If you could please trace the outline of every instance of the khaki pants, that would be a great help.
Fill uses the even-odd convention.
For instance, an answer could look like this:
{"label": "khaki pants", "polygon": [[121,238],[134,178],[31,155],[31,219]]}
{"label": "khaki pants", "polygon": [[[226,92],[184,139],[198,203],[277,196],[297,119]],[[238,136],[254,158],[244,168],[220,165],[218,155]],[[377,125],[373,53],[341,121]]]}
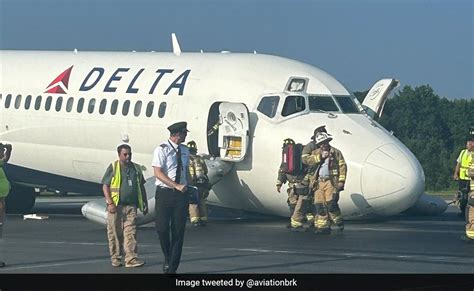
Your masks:
{"label": "khaki pants", "polygon": [[208,218],[207,215],[207,211],[206,200],[209,194],[209,191],[199,191],[200,198],[199,200],[199,204],[189,204],[189,214],[191,223],[202,221],[207,222]]}
{"label": "khaki pants", "polygon": [[116,208],[116,213],[112,213],[108,212],[107,223],[107,233],[111,258],[112,262],[117,261],[121,261],[122,257],[122,249],[125,256],[125,264],[138,257],[137,256],[136,227],[137,207],[128,205],[118,205]]}

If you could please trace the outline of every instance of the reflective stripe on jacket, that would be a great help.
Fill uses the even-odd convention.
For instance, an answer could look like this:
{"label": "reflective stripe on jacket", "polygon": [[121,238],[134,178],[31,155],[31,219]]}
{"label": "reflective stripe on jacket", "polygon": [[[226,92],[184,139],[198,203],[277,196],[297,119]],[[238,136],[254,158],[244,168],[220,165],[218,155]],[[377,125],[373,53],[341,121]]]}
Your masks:
{"label": "reflective stripe on jacket", "polygon": [[190,154],[190,162],[189,169],[191,177],[194,185],[200,181],[208,181],[208,176],[207,178],[208,170],[204,160],[201,156],[192,154]]}
{"label": "reflective stripe on jacket", "polygon": [[[334,185],[335,185],[339,182],[345,183],[347,172],[347,166],[345,162],[344,158],[342,154],[337,148],[331,147],[329,155],[329,174]],[[307,179],[309,179],[311,186],[317,181],[318,177],[318,172],[322,162],[321,155],[321,150],[318,148],[309,153],[308,153],[303,150],[302,160],[303,164],[309,165],[308,175]]]}

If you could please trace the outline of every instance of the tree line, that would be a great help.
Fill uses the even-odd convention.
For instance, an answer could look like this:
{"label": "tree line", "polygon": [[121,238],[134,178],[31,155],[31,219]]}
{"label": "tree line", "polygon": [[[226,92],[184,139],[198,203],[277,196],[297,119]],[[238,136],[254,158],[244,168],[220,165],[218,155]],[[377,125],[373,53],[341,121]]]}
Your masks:
{"label": "tree line", "polygon": [[[387,100],[382,116],[378,122],[390,131],[414,153],[424,170],[426,181],[426,190],[435,191],[456,189],[457,185],[452,178],[456,160],[461,150],[465,148],[470,126],[474,126],[474,99],[466,99],[448,100],[437,95],[429,85],[424,85],[414,88],[406,86],[397,92],[394,97]],[[354,93],[361,103],[368,91]]]}

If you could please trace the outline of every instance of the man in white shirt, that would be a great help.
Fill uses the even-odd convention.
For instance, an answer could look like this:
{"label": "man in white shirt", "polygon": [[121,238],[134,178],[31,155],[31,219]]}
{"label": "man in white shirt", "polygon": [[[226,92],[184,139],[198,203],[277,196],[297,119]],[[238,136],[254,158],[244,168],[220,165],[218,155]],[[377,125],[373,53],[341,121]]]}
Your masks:
{"label": "man in white shirt", "polygon": [[165,260],[163,264],[163,272],[172,274],[176,272],[180,262],[186,222],[189,200],[187,192],[187,185],[191,185],[189,171],[189,151],[187,147],[181,144],[185,141],[187,135],[186,122],[179,122],[169,126],[170,136],[168,140],[160,144],[154,151],[152,164],[156,179],[155,183],[157,187],[155,199],[156,225],[161,247]]}

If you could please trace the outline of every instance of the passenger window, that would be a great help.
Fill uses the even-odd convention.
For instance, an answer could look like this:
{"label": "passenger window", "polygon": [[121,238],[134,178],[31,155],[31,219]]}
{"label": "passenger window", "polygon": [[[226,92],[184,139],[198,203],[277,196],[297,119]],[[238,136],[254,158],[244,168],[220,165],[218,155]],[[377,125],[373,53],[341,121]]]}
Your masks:
{"label": "passenger window", "polygon": [[11,103],[11,98],[12,98],[11,94],[8,94],[5,99],[5,103],[4,107],[7,108],[9,108]]}
{"label": "passenger window", "polygon": [[124,116],[128,115],[129,110],[130,106],[130,102],[131,101],[127,100],[123,103],[122,112],[122,113]]}
{"label": "passenger window", "polygon": [[142,101],[138,101],[135,103],[134,114],[134,115],[138,117],[140,114],[142,106]]}
{"label": "passenger window", "polygon": [[85,102],[84,98],[80,98],[78,101],[77,108],[77,112],[80,113],[83,111],[84,103]]}
{"label": "passenger window", "polygon": [[99,109],[99,113],[102,114],[104,114],[106,109],[107,100],[106,99],[102,99],[100,103]]}
{"label": "passenger window", "polygon": [[25,100],[25,103],[24,108],[27,110],[29,110],[31,104],[32,96],[30,95],[28,95]]}
{"label": "passenger window", "polygon": [[154,106],[154,102],[152,101],[150,101],[147,106],[146,111],[146,115],[147,117],[151,117],[153,112]]}
{"label": "passenger window", "polygon": [[94,98],[93,98],[89,101],[88,110],[88,111],[91,115],[94,111],[95,103],[96,103],[96,99]]}
{"label": "passenger window", "polygon": [[118,100],[116,99],[112,101],[110,113],[113,115],[115,115],[117,111],[118,107]]}
{"label": "passenger window", "polygon": [[339,110],[332,97],[330,96],[309,96],[309,107],[310,111],[321,111],[319,110],[326,111],[334,111],[338,112]]}
{"label": "passenger window", "polygon": [[42,96],[37,96],[36,100],[35,101],[35,110],[39,110],[41,107],[42,100]]}
{"label": "passenger window", "polygon": [[50,110],[52,102],[52,97],[50,96],[48,96],[45,103],[45,110],[48,111]]}
{"label": "passenger window", "polygon": [[269,96],[267,97],[263,97],[260,102],[257,108],[258,111],[271,118],[273,118],[276,114],[277,109],[280,97],[278,96]]}
{"label": "passenger window", "polygon": [[15,102],[15,109],[19,109],[20,108],[22,96],[21,95],[17,95]]}
{"label": "passenger window", "polygon": [[74,98],[73,97],[69,97],[66,104],[66,110],[67,112],[71,112],[73,107]]}
{"label": "passenger window", "polygon": [[58,97],[56,101],[56,105],[55,108],[58,113],[61,110],[63,98],[62,97]]}
{"label": "passenger window", "polygon": [[284,105],[282,111],[282,116],[288,116],[295,113],[303,111],[306,109],[305,98],[302,96],[289,96],[287,97],[286,97]]}
{"label": "passenger window", "polygon": [[165,114],[167,105],[166,102],[161,102],[159,108],[158,112],[158,116],[159,118],[163,118]]}

